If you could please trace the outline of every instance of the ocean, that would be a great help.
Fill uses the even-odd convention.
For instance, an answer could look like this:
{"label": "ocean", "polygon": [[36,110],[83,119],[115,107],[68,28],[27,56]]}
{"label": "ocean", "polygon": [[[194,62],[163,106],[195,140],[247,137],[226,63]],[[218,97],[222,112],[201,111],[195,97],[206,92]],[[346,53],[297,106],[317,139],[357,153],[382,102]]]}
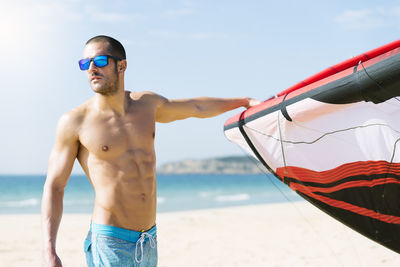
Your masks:
{"label": "ocean", "polygon": [[[157,197],[158,206],[157,212],[165,212],[204,209],[234,206],[272,203],[302,200],[301,198],[271,175],[267,174],[263,175],[193,175],[157,175],[158,190]],[[41,197],[45,179],[45,175],[0,175],[0,214],[40,213]],[[64,198],[64,213],[91,213],[94,201],[94,191],[85,175],[72,175],[66,187]]]}

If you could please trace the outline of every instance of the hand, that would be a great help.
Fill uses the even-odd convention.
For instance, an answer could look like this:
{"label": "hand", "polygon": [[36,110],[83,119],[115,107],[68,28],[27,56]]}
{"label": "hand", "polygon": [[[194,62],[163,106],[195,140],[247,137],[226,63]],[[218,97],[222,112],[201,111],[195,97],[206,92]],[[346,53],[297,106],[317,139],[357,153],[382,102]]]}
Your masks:
{"label": "hand", "polygon": [[261,104],[262,102],[258,100],[250,98],[247,98],[248,102],[248,104],[244,107],[248,109],[254,106]]}
{"label": "hand", "polygon": [[60,259],[57,255],[53,254],[55,255],[48,255],[44,257],[43,267],[62,267],[62,263]]}

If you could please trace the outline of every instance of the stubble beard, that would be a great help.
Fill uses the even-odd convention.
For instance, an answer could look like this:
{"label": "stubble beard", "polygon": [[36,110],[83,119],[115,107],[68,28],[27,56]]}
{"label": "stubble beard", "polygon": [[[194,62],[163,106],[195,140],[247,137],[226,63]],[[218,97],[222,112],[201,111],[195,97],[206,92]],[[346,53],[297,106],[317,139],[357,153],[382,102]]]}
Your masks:
{"label": "stubble beard", "polygon": [[[93,91],[104,96],[110,96],[114,95],[118,92],[119,84],[117,76],[118,74],[116,71],[115,75],[116,74],[113,80],[106,80],[104,84],[97,87],[96,85],[92,86]],[[104,79],[105,79],[104,75],[103,78]]]}
{"label": "stubble beard", "polygon": [[116,81],[113,83],[104,85],[100,87],[98,87],[92,88],[94,92],[105,96],[111,96],[116,94],[118,90],[118,82]]}

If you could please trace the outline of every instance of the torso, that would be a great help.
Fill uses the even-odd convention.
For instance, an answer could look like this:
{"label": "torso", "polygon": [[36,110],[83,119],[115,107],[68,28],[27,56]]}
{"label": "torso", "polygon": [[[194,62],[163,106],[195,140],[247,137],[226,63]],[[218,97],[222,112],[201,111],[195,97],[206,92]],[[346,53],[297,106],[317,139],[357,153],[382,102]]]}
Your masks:
{"label": "torso", "polygon": [[155,165],[156,161],[154,147],[155,125],[157,102],[157,98],[151,95],[141,94],[135,95],[127,93],[126,115],[120,116],[110,111],[97,111],[91,108],[91,101],[83,105],[84,115],[79,132],[79,139],[80,145],[77,157],[82,167],[93,186],[96,194],[92,222],[116,226],[138,231],[150,229],[155,223],[156,211],[156,188]]}

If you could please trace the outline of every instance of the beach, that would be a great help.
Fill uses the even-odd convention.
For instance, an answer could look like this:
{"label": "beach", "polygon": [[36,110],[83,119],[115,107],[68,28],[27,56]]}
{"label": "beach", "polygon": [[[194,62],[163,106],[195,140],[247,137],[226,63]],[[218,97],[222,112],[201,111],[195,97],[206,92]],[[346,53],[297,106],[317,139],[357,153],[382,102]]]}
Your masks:
{"label": "beach", "polygon": [[[362,236],[333,219],[306,202],[291,202],[286,203],[244,206],[199,210],[161,213],[157,216],[159,267],[235,266],[400,266],[400,255]],[[41,238],[39,214],[0,215],[0,267],[25,266],[41,266]],[[83,250],[83,242],[88,230],[91,214],[65,214],[61,222],[57,243],[57,251],[65,266],[86,266]]]}

